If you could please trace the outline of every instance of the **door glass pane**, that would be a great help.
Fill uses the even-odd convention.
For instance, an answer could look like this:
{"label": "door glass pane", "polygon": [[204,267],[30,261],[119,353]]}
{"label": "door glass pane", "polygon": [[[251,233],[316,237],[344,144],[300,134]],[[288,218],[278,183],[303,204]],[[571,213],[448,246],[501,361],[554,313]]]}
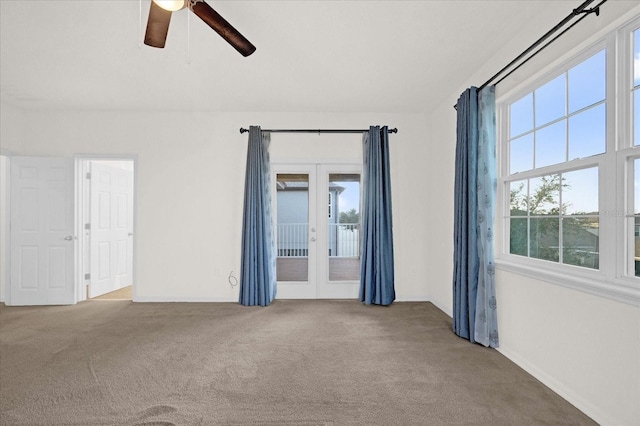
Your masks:
{"label": "door glass pane", "polygon": [[277,281],[308,281],[308,254],[309,190],[309,176],[305,174],[277,174],[276,178],[277,202],[276,234],[277,250]]}
{"label": "door glass pane", "polygon": [[329,177],[328,198],[329,202],[327,215],[328,231],[327,243],[329,260],[329,281],[359,280],[360,274],[360,174],[331,173]]}

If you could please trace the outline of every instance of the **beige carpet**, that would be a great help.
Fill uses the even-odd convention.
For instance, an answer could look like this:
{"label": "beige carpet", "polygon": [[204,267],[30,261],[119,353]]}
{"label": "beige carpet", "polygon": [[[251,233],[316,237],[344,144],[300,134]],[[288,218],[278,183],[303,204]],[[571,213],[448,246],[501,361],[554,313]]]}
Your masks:
{"label": "beige carpet", "polygon": [[469,343],[451,334],[451,319],[429,303],[397,303],[389,307],[366,306],[354,301],[276,301],[267,308],[249,308],[233,304],[135,303],[124,301],[105,303],[87,301],[74,306],[44,307],[0,307],[0,424],[5,425],[437,425],[569,425],[594,424],[586,416],[494,350]]}

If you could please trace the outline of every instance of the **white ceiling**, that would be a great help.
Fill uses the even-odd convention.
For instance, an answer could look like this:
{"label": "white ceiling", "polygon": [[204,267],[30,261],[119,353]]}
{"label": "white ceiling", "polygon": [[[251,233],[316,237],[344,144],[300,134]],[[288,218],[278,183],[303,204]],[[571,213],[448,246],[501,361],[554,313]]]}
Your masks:
{"label": "white ceiling", "polygon": [[[102,1],[98,0],[0,0],[0,92],[3,102],[23,108],[50,109],[226,111],[375,112],[424,112],[443,102],[457,86],[484,83],[467,79],[534,16],[542,26],[537,33],[524,38],[532,42],[560,20],[582,1],[514,0],[484,1],[335,1],[207,0],[211,5],[258,48],[254,55],[244,58],[187,9],[173,14],[165,49],[157,49],[141,44],[149,8],[149,0]],[[495,63],[495,72],[505,64]]]}

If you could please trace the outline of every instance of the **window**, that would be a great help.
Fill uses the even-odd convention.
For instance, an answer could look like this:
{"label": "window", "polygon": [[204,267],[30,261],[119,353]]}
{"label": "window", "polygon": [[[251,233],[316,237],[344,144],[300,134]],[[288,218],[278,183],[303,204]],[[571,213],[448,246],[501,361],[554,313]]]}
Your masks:
{"label": "window", "polygon": [[[565,58],[566,62],[544,76],[534,79],[516,92],[498,99],[500,115],[500,168],[499,193],[503,213],[497,216],[502,235],[498,258],[500,266],[537,275],[552,274],[555,282],[564,277],[577,287],[599,289],[600,294],[616,294],[626,300],[630,297],[640,303],[640,242],[640,17],[609,35],[575,57]],[[608,286],[606,291],[601,291],[603,282]]]}
{"label": "window", "polygon": [[[517,255],[597,269],[599,265],[599,202],[598,183],[599,157],[606,152],[606,50],[601,50],[509,105],[509,163],[510,177],[516,178],[525,173],[529,178],[509,181],[509,253]],[[573,171],[572,160],[594,157],[588,167]],[[537,173],[539,169],[546,170],[544,174]]]}

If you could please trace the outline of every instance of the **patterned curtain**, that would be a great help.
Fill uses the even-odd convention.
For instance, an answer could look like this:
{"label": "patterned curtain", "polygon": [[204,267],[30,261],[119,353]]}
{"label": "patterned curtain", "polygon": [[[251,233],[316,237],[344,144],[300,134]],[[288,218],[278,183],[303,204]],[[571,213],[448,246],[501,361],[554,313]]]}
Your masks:
{"label": "patterned curtain", "polygon": [[388,127],[371,126],[369,132],[363,135],[363,179],[362,240],[360,291],[359,300],[367,304],[389,305],[395,300],[394,279],[394,267],[391,194]]}
{"label": "patterned curtain", "polygon": [[495,210],[495,195],[497,183],[495,151],[496,141],[495,116],[495,86],[489,86],[479,92],[475,87],[466,90],[459,99],[457,105],[457,134],[454,199],[454,266],[453,289],[453,329],[457,335],[488,347],[498,347],[499,343],[497,327],[497,307],[495,293],[495,272],[493,242],[493,230]]}
{"label": "patterned curtain", "polygon": [[249,132],[245,185],[242,238],[242,247],[239,302],[243,305],[252,306],[256,305],[267,306],[276,297],[276,263],[272,213],[269,152],[270,136],[268,132],[262,132],[259,126],[251,126]]}

